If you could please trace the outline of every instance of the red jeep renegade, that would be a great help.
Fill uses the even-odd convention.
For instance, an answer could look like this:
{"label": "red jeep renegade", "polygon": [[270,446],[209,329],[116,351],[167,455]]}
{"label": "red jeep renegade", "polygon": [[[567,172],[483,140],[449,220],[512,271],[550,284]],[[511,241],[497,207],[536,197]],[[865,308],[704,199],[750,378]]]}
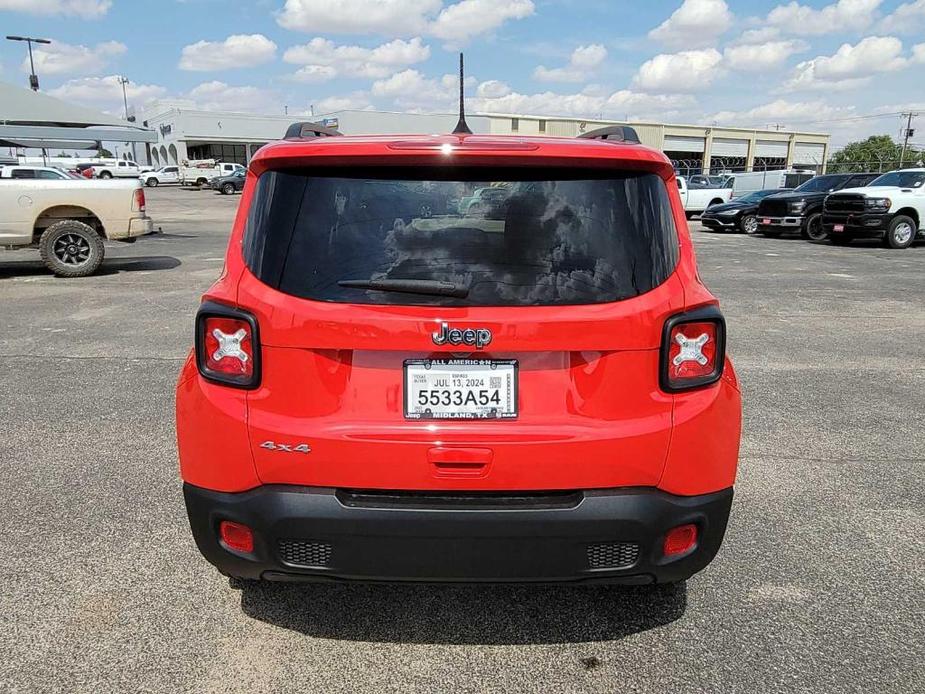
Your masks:
{"label": "red jeep renegade", "polygon": [[661,153],[641,146],[631,127],[612,127],[575,139],[467,135],[348,137],[302,122],[291,127],[285,140],[262,148],[250,165],[222,276],[204,297],[195,322],[195,345],[177,386],[177,431],[186,505],[195,541],[206,558],[228,576],[267,580],[672,582],[687,578],[710,563],[721,544],[730,510],[739,448],[741,407],[737,380],[725,353],[725,325],[716,300],[700,280],[671,164]]}

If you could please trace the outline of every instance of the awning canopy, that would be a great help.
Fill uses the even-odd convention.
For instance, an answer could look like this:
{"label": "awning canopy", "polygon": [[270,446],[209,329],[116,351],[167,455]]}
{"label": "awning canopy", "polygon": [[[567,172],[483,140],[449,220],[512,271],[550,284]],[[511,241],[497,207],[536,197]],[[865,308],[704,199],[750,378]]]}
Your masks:
{"label": "awning canopy", "polygon": [[154,131],[84,107],[73,105],[42,93],[0,82],[0,145],[16,147],[53,148],[57,147],[79,149],[92,148],[101,141],[130,142],[157,142],[157,136]]}

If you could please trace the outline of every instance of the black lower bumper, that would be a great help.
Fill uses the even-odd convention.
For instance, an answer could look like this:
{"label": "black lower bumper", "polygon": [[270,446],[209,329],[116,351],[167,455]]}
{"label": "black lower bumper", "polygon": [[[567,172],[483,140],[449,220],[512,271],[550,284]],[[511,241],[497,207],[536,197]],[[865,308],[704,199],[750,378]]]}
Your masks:
{"label": "black lower bumper", "polygon": [[833,213],[825,211],[822,222],[823,229],[830,237],[838,235],[849,236],[853,238],[874,237],[883,237],[892,218],[887,214],[863,213]]}
{"label": "black lower bumper", "polygon": [[729,217],[721,219],[717,217],[709,217],[701,215],[700,221],[702,225],[710,229],[717,230],[733,230],[737,228],[738,220],[737,218]]}
{"label": "black lower bumper", "polygon": [[[707,495],[684,497],[642,488],[527,494],[364,492],[318,488],[271,485],[240,493],[221,493],[184,484],[185,499],[193,534],[201,553],[222,572],[240,578],[307,581],[332,580],[454,582],[547,582],[576,581],[624,583],[672,582],[682,580],[703,569],[716,555],[725,531],[733,494],[731,488]],[[698,525],[698,543],[692,551],[678,557],[666,557],[661,553],[666,532],[688,522]],[[226,548],[217,535],[222,519],[244,524],[254,529],[254,552],[244,554]]]}

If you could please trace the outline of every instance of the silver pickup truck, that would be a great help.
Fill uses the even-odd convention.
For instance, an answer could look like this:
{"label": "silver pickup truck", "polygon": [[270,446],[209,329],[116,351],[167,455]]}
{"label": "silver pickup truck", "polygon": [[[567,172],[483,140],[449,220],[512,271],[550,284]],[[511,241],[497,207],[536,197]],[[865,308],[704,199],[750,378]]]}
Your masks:
{"label": "silver pickup truck", "polygon": [[104,240],[134,241],[138,237],[153,232],[153,221],[146,215],[144,192],[138,180],[128,181],[16,179],[0,177],[0,247],[10,250],[27,247],[38,248],[43,262],[54,274],[63,277],[84,277],[96,271],[105,256]]}

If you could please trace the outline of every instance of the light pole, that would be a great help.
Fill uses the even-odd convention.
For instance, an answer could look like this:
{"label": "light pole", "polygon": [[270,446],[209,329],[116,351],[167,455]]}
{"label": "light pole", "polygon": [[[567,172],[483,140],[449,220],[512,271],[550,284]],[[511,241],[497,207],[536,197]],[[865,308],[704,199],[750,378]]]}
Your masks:
{"label": "light pole", "polygon": [[29,80],[32,91],[39,91],[39,83],[37,75],[35,73],[32,48],[32,43],[41,44],[51,44],[50,40],[39,38],[15,36],[6,36],[6,40],[27,42],[31,71]]}
{"label": "light pole", "polygon": [[[118,80],[122,87],[124,107],[124,117],[127,123],[129,121],[126,90],[126,85],[131,81],[121,75]],[[131,144],[133,162],[136,156],[134,141]]]}

